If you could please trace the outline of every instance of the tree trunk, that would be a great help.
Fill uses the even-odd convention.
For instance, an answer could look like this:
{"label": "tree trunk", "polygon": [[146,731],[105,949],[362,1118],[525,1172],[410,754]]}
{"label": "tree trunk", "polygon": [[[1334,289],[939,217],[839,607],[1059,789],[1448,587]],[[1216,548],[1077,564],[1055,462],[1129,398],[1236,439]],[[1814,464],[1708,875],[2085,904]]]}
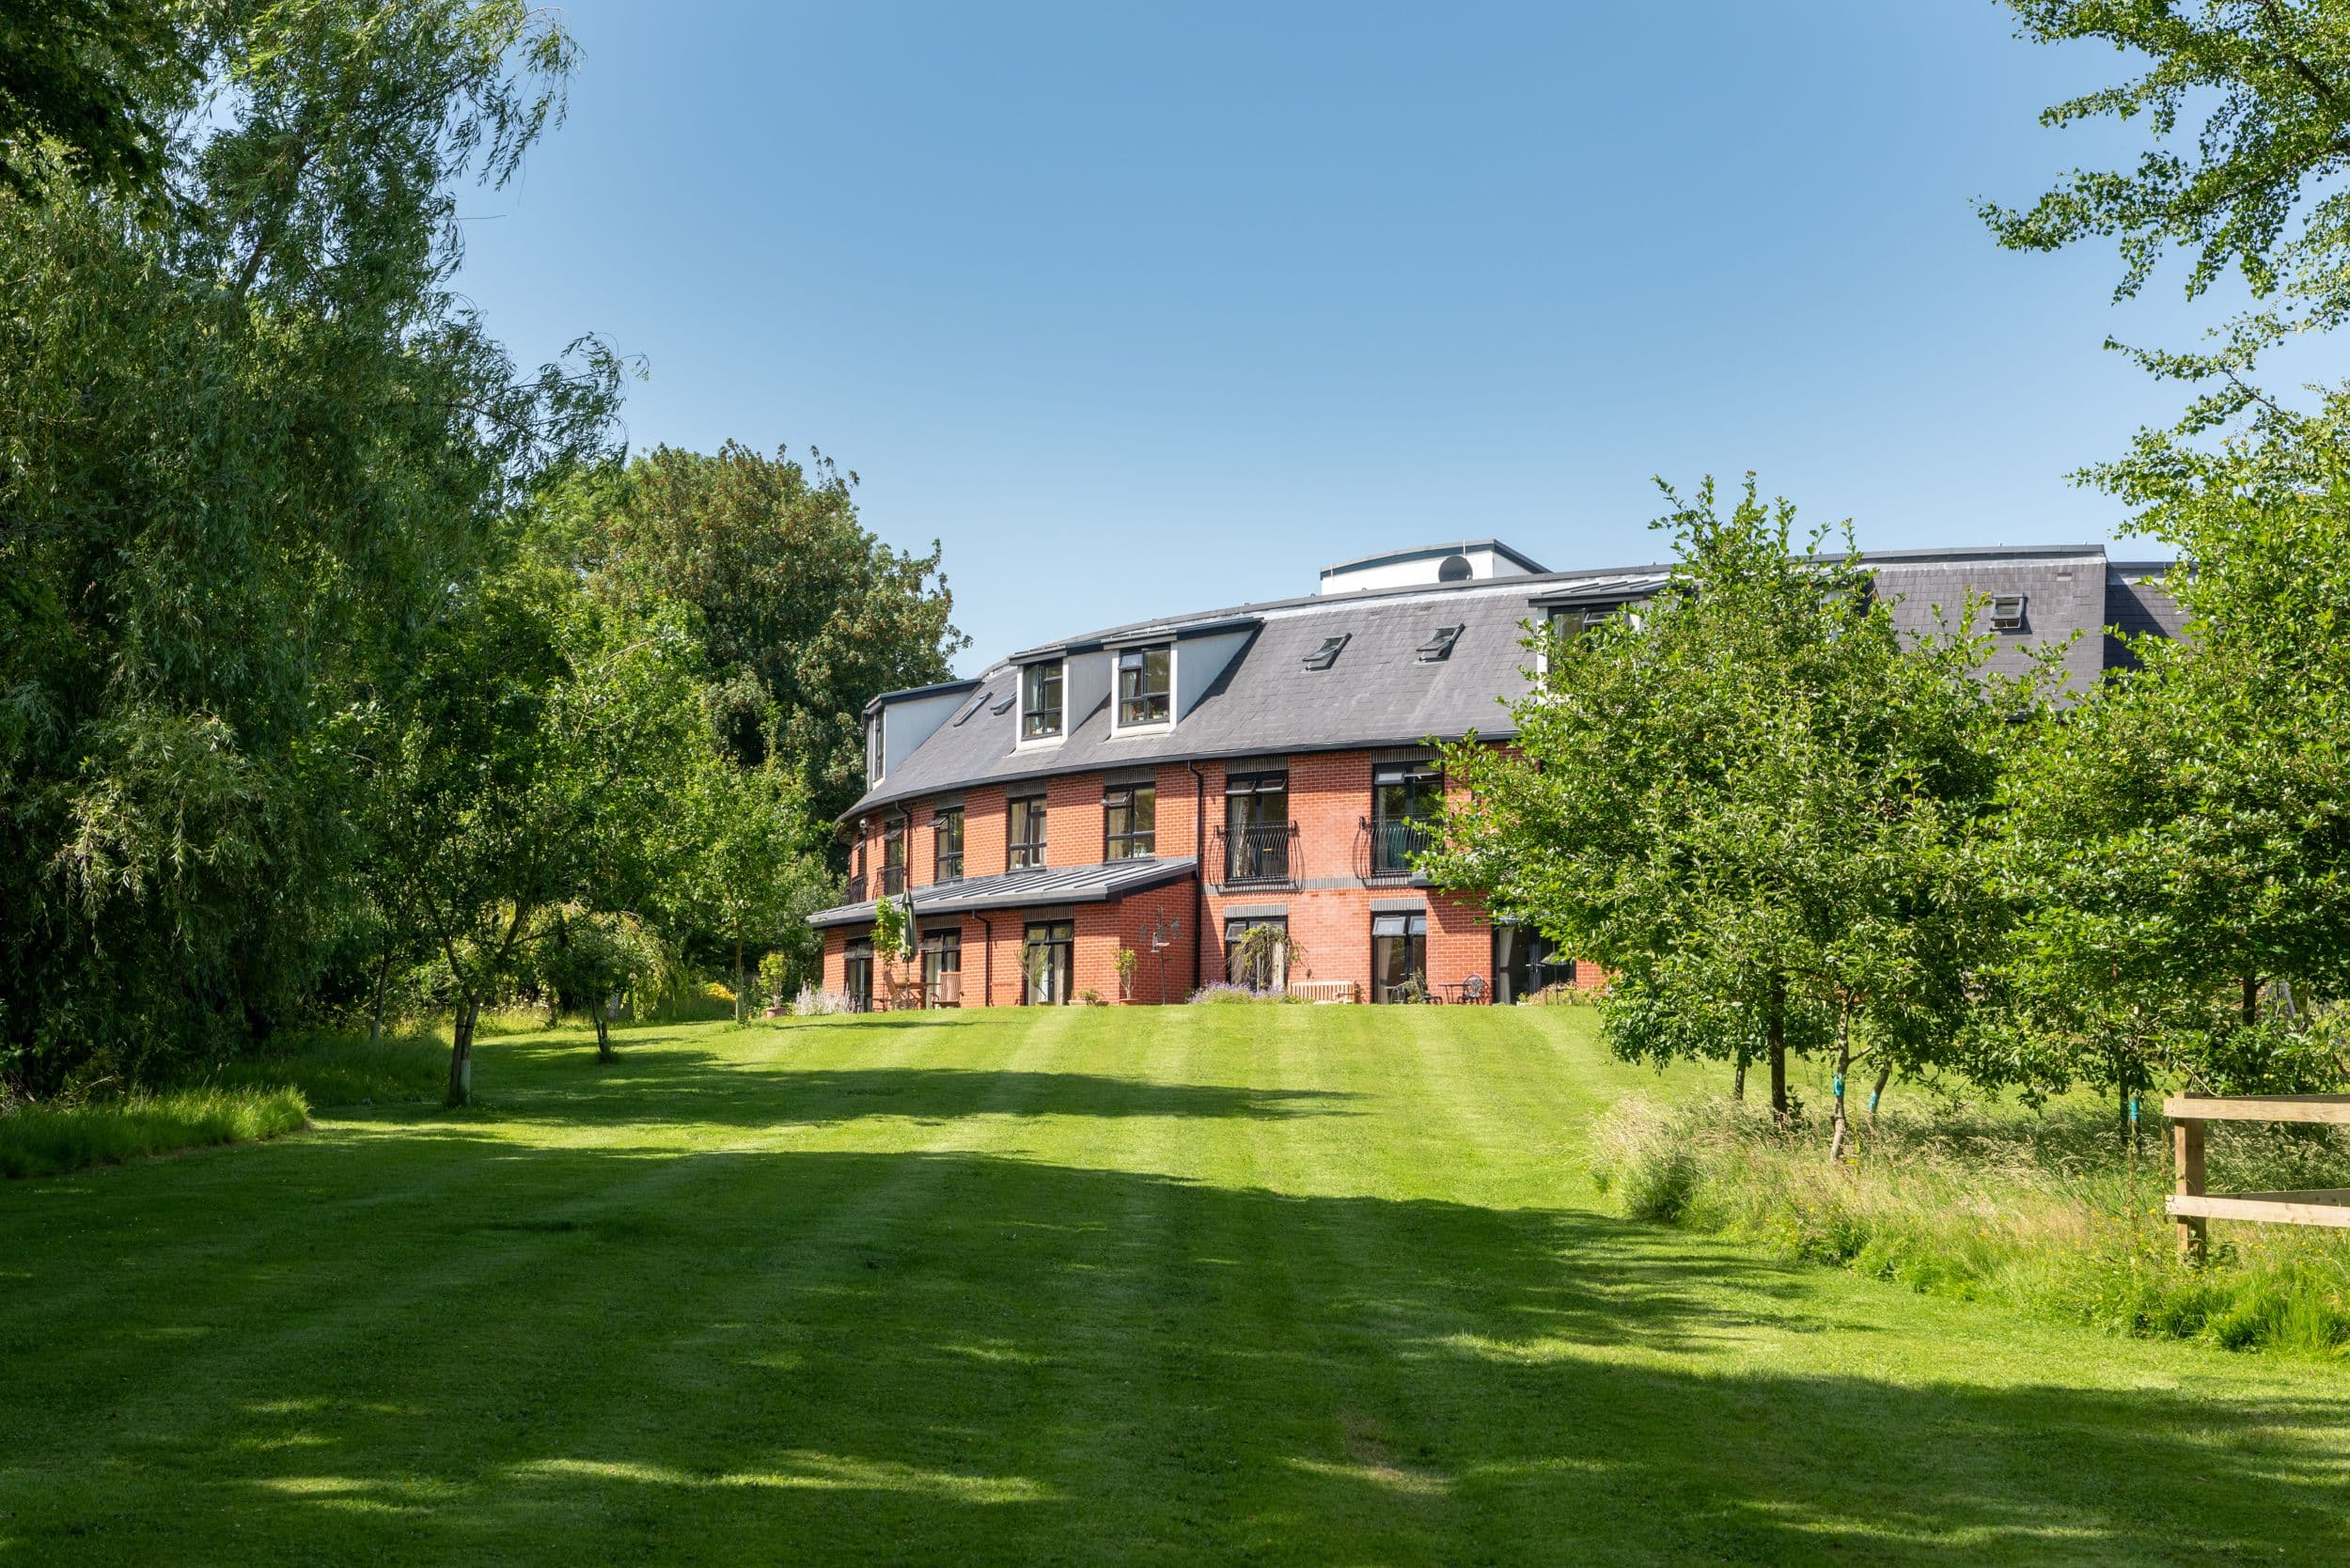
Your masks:
{"label": "tree trunk", "polygon": [[745,980],[744,959],[744,946],[738,934],[734,949],[734,1009],[735,1022],[739,1025],[746,1021]]}
{"label": "tree trunk", "polygon": [[1774,974],[1771,980],[1766,1026],[1766,1037],[1770,1080],[1770,1105],[1775,1122],[1783,1126],[1789,1120],[1784,1011],[1785,993],[1783,977]]}
{"label": "tree trunk", "polygon": [[446,1101],[447,1107],[458,1107],[468,1104],[470,1099],[471,1061],[475,1029],[479,1009],[479,1001],[461,997],[454,1019],[452,1050]]}
{"label": "tree trunk", "polygon": [[2243,1027],[2248,1028],[2258,1024],[2258,1013],[2260,990],[2258,976],[2248,973],[2242,977],[2241,1015]]}
{"label": "tree trunk", "polygon": [[608,1001],[591,999],[588,1005],[597,1040],[597,1058],[600,1063],[609,1064],[617,1061],[617,1054],[612,1046],[609,1034]]}
{"label": "tree trunk", "polygon": [[1848,1033],[1840,1026],[1832,1101],[1832,1132],[1829,1161],[1832,1166],[1841,1164],[1848,1138],[1849,1122],[1845,1091],[1845,1083],[1851,1061]]}
{"label": "tree trunk", "polygon": [[1872,1132],[1875,1127],[1878,1108],[1882,1095],[1888,1084],[1892,1065],[1889,1058],[1881,1065],[1871,1094],[1868,1108],[1868,1120]]}
{"label": "tree trunk", "polygon": [[388,975],[393,950],[391,938],[387,933],[380,965],[371,1016],[370,1042],[371,1048],[380,1043],[387,996]]}
{"label": "tree trunk", "polygon": [[1742,1046],[1735,1055],[1731,1097],[1734,1103],[1743,1103],[1749,1053]]}

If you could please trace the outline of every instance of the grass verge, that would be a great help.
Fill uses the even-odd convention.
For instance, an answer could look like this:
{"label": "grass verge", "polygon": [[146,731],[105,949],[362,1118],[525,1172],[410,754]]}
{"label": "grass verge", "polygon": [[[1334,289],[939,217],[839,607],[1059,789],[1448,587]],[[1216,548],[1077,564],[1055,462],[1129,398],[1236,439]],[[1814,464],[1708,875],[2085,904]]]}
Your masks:
{"label": "grass verge", "polygon": [[0,1176],[18,1177],[57,1174],[187,1149],[274,1137],[304,1126],[310,1107],[299,1089],[279,1086],[190,1089],[67,1105],[24,1104],[0,1111]]}
{"label": "grass verge", "polygon": [[[2155,1124],[2134,1151],[2123,1148],[2108,1115],[2080,1106],[2031,1117],[1992,1110],[1888,1116],[1861,1134],[1861,1157],[1839,1168],[1826,1162],[1827,1129],[1814,1122],[1780,1131],[1760,1108],[1714,1098],[1672,1106],[1640,1095],[1618,1103],[1594,1132],[1592,1175],[1629,1217],[1666,1222],[1761,1245],[1779,1257],[1828,1263],[1947,1298],[1992,1300],[2137,1337],[2186,1339],[2234,1350],[2270,1349],[2327,1359],[2350,1355],[2350,1239],[2329,1231],[2215,1223],[2211,1261],[2199,1268],[2182,1264],[2162,1200],[2170,1185],[2167,1125]],[[2210,1159],[2213,1190],[2268,1190],[2337,1184],[2350,1166],[2350,1140],[2330,1130],[2220,1126],[2213,1128]]]}

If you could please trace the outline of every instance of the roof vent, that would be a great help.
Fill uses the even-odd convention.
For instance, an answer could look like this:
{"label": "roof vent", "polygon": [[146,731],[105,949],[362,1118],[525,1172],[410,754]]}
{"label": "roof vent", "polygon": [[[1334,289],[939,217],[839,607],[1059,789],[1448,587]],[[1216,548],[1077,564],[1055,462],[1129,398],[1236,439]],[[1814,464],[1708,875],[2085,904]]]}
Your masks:
{"label": "roof vent", "polygon": [[1993,629],[1998,631],[2019,631],[2024,628],[2026,598],[2022,593],[1996,595],[1992,596],[1990,623]]}
{"label": "roof vent", "polygon": [[1324,638],[1317,649],[1304,656],[1303,663],[1308,670],[1321,671],[1331,668],[1341,651],[1351,638],[1351,634],[1343,634]]}
{"label": "roof vent", "polygon": [[1430,638],[1416,650],[1417,662],[1423,663],[1440,662],[1448,658],[1465,628],[1465,623],[1449,626],[1439,627]]}

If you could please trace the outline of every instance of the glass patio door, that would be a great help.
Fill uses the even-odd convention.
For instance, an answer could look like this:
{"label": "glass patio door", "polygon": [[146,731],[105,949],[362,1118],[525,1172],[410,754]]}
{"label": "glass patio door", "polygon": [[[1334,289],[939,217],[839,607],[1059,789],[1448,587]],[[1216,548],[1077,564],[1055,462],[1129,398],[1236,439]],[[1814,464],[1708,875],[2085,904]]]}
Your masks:
{"label": "glass patio door", "polygon": [[1073,923],[1069,921],[1037,922],[1026,927],[1024,959],[1024,1005],[1060,1006],[1070,1000],[1073,971]]}

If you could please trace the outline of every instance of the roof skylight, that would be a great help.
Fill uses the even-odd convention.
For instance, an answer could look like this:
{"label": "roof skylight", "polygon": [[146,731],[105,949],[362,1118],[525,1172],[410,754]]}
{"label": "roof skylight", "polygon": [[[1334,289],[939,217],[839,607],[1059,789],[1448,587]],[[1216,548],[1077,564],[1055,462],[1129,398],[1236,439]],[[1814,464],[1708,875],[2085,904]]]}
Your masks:
{"label": "roof skylight", "polygon": [[1465,623],[1437,628],[1432,636],[1416,650],[1417,662],[1425,663],[1439,662],[1448,658],[1465,629]]}
{"label": "roof skylight", "polygon": [[1339,655],[1351,638],[1351,634],[1342,634],[1324,638],[1317,649],[1304,656],[1303,663],[1308,670],[1327,670],[1333,666]]}

